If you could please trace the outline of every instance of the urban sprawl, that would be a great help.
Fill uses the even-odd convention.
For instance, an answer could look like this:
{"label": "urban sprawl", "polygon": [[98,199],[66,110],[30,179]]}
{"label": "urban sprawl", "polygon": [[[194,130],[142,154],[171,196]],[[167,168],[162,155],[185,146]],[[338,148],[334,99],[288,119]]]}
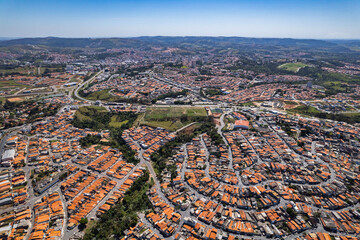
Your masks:
{"label": "urban sprawl", "polygon": [[7,46],[0,47],[0,126],[1,130],[0,153],[0,239],[148,239],[185,240],[206,239],[217,240],[246,239],[351,240],[360,238],[360,58],[336,59],[313,50],[276,50],[272,56],[268,51],[221,49],[211,45],[198,50],[198,45],[159,45],[150,46],[107,48],[85,48],[62,50],[29,45],[21,51]]}

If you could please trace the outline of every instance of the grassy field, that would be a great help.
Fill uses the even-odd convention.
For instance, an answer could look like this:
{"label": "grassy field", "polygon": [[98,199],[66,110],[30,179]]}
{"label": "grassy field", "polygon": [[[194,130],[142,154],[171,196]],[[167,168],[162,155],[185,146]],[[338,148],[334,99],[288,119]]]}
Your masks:
{"label": "grassy field", "polygon": [[15,67],[17,68],[9,69],[0,69],[0,73],[9,74],[15,73],[28,74],[28,73],[32,74],[36,74],[37,72],[37,68],[33,67],[34,68],[28,67]]}
{"label": "grassy field", "polygon": [[201,116],[199,117],[207,116],[207,113],[205,109],[200,107],[201,108],[195,107],[191,108],[187,108],[186,110],[186,114],[189,116]]}
{"label": "grassy field", "polygon": [[286,70],[287,71],[296,72],[300,70],[302,68],[307,66],[309,65],[299,62],[295,63],[286,63],[279,66],[277,67],[280,69]]}
{"label": "grassy field", "polygon": [[0,83],[0,89],[6,89],[18,87],[20,88],[29,87],[29,85],[27,85],[16,83],[16,81],[14,80],[1,80]]}
{"label": "grassy field", "polygon": [[111,117],[111,120],[109,124],[110,127],[114,127],[116,128],[120,127],[125,124],[128,123],[128,120],[121,121],[118,116],[115,115]]}
{"label": "grassy field", "polygon": [[327,81],[322,84],[326,89],[332,91],[336,93],[339,92],[351,92],[351,87],[346,84],[343,83],[345,82],[337,81]]}
{"label": "grassy field", "polygon": [[116,96],[112,96],[109,92],[109,90],[104,90],[100,91],[97,91],[90,94],[86,97],[87,99],[92,100],[103,100],[110,101],[114,101],[118,98]]}
{"label": "grassy field", "polygon": [[91,121],[93,120],[94,116],[98,115],[98,116],[103,113],[108,112],[104,107],[92,106],[87,106],[85,107],[80,107],[77,112],[76,110],[75,116],[80,122]]}
{"label": "grassy field", "polygon": [[244,103],[238,104],[245,107],[252,107],[256,105],[252,102],[246,102]]}
{"label": "grassy field", "polygon": [[321,111],[317,110],[315,107],[302,105],[295,108],[291,109],[290,109],[287,111],[294,113],[302,114],[312,116],[315,114],[321,113]]}
{"label": "grassy field", "polygon": [[196,121],[197,116],[201,118],[207,116],[206,110],[201,107],[165,107],[157,108],[153,107],[147,109],[145,115],[140,115],[138,119],[134,124],[143,125],[147,125],[153,127],[161,127],[166,129],[170,131],[174,131],[192,122]]}
{"label": "grassy field", "polygon": [[168,121],[151,121],[149,122],[144,122],[143,124],[147,125],[151,127],[160,127],[166,129],[170,131],[175,131],[190,123],[191,122],[186,122],[174,121],[176,122]]}
{"label": "grassy field", "polygon": [[284,108],[287,109],[292,109],[297,107],[301,105],[300,104],[294,101],[283,101],[284,105],[285,103]]}
{"label": "grassy field", "polygon": [[137,117],[137,114],[131,113],[111,113],[103,107],[95,106],[85,106],[80,108],[75,112],[75,117],[72,123],[75,127],[84,128],[89,128],[94,130],[115,128],[120,129],[126,127],[130,124],[130,127]]}
{"label": "grassy field", "polygon": [[69,83],[74,82],[79,82],[80,80],[76,78],[71,78],[71,81],[70,79]]}
{"label": "grassy field", "polygon": [[150,109],[149,107],[144,117],[146,121],[151,120],[163,120],[169,118],[179,118],[183,116],[196,117],[203,117],[207,116],[207,114],[205,108],[201,107],[151,107]]}
{"label": "grassy field", "polygon": [[133,127],[136,127],[140,126],[141,121],[142,122],[145,115],[145,113],[140,113],[135,121],[134,120]]}
{"label": "grassy field", "polygon": [[360,113],[343,113],[345,114],[341,114],[339,115],[343,117],[339,119],[341,120],[339,121],[343,121],[351,123],[360,123]]}
{"label": "grassy field", "polygon": [[38,68],[36,68],[36,73],[39,74],[44,74],[44,73],[47,68],[48,72],[59,72],[59,69],[61,72],[61,69],[57,67],[40,67],[40,73],[38,72]]}

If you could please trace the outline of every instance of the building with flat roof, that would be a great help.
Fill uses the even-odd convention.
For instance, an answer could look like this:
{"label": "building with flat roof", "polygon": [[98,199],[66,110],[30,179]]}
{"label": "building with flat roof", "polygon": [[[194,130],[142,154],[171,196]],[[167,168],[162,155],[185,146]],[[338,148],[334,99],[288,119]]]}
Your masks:
{"label": "building with flat roof", "polygon": [[10,150],[6,150],[3,154],[2,157],[1,161],[2,159],[2,162],[11,161],[14,159],[15,155],[15,149],[8,149]]}

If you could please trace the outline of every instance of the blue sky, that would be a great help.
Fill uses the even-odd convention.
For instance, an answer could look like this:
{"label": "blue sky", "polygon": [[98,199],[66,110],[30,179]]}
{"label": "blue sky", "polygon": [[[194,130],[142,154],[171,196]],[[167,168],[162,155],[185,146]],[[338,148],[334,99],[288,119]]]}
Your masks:
{"label": "blue sky", "polygon": [[255,37],[280,37],[330,39],[360,39],[360,0],[220,0],[121,0],[6,0],[0,0],[0,37],[43,37],[47,36],[68,37],[122,37],[145,36],[232,36]]}

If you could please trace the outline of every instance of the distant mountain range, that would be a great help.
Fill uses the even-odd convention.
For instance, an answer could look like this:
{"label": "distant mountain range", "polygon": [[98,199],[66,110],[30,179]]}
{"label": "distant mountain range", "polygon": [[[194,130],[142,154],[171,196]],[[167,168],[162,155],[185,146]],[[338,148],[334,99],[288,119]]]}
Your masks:
{"label": "distant mountain range", "polygon": [[4,37],[0,37],[0,41],[5,41],[14,39],[16,38]]}
{"label": "distant mountain range", "polygon": [[343,52],[350,51],[356,51],[360,46],[360,40],[325,40],[303,39],[279,38],[255,38],[233,37],[177,37],[157,36],[155,37],[114,38],[61,38],[53,37],[37,38],[3,39],[0,43],[0,47],[5,47],[31,45],[48,47],[63,48],[103,48],[107,49],[111,48],[142,47],[176,47],[185,49],[190,48],[200,49],[205,48],[230,48],[242,50],[252,48],[271,50],[281,50],[285,49],[296,50],[315,50],[339,51]]}

